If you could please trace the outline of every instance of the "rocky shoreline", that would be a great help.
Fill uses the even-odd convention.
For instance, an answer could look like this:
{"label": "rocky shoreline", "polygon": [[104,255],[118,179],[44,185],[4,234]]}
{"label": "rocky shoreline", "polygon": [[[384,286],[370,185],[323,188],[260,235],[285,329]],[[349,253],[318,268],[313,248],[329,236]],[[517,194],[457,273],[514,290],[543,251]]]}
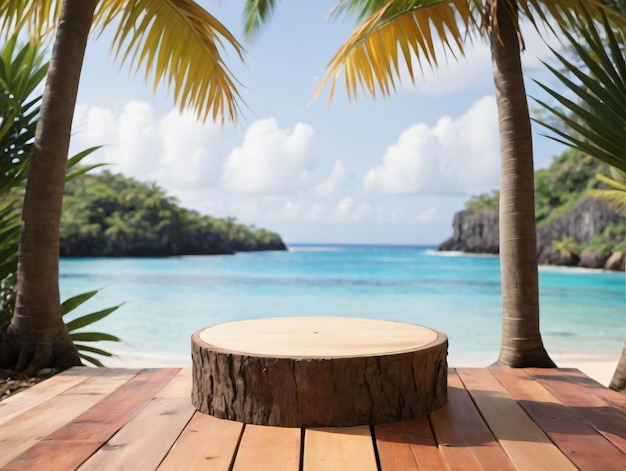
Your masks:
{"label": "rocky shoreline", "polygon": [[[537,252],[539,264],[590,268],[617,271],[625,271],[626,257],[624,251],[600,251],[587,248],[593,239],[604,232],[608,226],[624,224],[624,219],[612,210],[606,202],[590,197],[580,202],[560,216],[553,219],[547,224],[537,229]],[[499,218],[498,209],[474,211],[464,210],[455,214],[453,222],[453,236],[438,247],[439,251],[459,251],[469,253],[499,254]],[[558,243],[565,240],[569,242],[570,247],[565,243]]]}
{"label": "rocky shoreline", "polygon": [[162,257],[192,255],[230,255],[240,252],[271,251],[284,251],[288,250],[281,238],[277,235],[268,240],[256,240],[226,239],[210,233],[185,233],[176,238],[163,237],[153,239],[145,237],[128,237],[121,239],[92,238],[79,235],[60,238],[60,257]]}

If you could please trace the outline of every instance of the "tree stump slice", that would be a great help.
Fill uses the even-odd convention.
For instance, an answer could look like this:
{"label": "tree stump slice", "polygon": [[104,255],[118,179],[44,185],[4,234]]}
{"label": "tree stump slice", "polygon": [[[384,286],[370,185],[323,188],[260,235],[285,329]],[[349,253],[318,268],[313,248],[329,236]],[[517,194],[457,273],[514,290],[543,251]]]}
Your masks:
{"label": "tree stump slice", "polygon": [[192,353],[193,373],[192,402],[198,411],[220,418],[261,425],[292,427],[332,427],[387,423],[412,419],[426,415],[447,402],[447,337],[442,333],[417,325],[387,321],[351,318],[321,317],[291,317],[250,320],[221,324],[197,331],[192,337]]}

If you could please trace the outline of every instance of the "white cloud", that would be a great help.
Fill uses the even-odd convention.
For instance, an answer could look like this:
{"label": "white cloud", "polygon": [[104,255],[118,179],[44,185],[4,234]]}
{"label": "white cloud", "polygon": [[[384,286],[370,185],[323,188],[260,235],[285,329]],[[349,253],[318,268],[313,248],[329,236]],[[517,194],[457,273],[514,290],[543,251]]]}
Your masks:
{"label": "white cloud", "polygon": [[315,186],[314,193],[318,196],[326,198],[334,196],[342,188],[348,177],[346,167],[342,161],[336,161],[329,176],[324,180]]}
{"label": "white cloud", "polygon": [[416,217],[416,221],[420,223],[424,223],[426,224],[434,222],[439,222],[441,219],[441,215],[439,209],[434,207],[432,207],[420,212]]}
{"label": "white cloud", "polygon": [[499,165],[497,111],[494,97],[490,96],[479,100],[463,115],[456,120],[448,116],[440,118],[433,128],[421,123],[412,126],[401,134],[398,141],[387,149],[381,164],[371,169],[366,173],[363,183],[365,190],[387,193],[410,193],[454,195],[468,194],[488,190],[498,185]]}
{"label": "white cloud", "polygon": [[310,182],[310,175],[314,162],[311,151],[314,132],[310,124],[298,123],[291,129],[280,129],[274,118],[258,120],[250,126],[241,145],[233,149],[223,167],[222,180],[226,187],[240,192],[263,194],[290,194],[308,186]]}
{"label": "white cloud", "polygon": [[200,124],[189,114],[181,114],[176,110],[172,110],[164,117],[157,117],[149,103],[129,101],[118,115],[109,109],[88,105],[77,106],[71,151],[76,152],[90,146],[105,145],[90,158],[90,162],[106,162],[114,165],[110,167],[111,171],[144,180],[156,181],[174,192],[200,186],[211,186],[217,179],[220,168],[219,156],[215,150],[218,146],[221,131],[215,124]]}

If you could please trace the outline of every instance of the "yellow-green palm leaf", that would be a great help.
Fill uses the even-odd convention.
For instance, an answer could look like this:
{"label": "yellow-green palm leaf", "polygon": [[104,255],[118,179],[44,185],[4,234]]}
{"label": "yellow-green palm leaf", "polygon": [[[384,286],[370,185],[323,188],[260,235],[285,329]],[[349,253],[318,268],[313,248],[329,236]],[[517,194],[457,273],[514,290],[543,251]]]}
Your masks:
{"label": "yellow-green palm leaf", "polygon": [[[350,98],[356,98],[359,86],[374,96],[378,89],[384,97],[394,90],[401,77],[399,62],[404,60],[411,82],[415,81],[414,64],[416,60],[419,67],[428,66],[434,68],[438,66],[438,53],[434,46],[436,40],[443,44],[443,54],[456,58],[463,53],[465,42],[475,34],[498,33],[493,8],[499,3],[480,0],[390,0],[386,2],[371,0],[346,0],[339,3],[339,10],[361,17],[370,14],[348,39],[327,66],[327,73],[316,93],[330,80],[331,86],[330,98],[332,99],[337,80],[344,73],[347,92]],[[520,13],[526,17],[538,28],[542,25],[549,27],[549,20],[562,24],[570,24],[576,17],[578,9],[594,7],[609,11],[598,0],[587,0],[576,2],[569,0],[518,0]],[[616,16],[610,10],[611,17]]]}
{"label": "yellow-green palm leaf", "polygon": [[600,174],[596,175],[596,178],[610,187],[610,189],[595,189],[589,190],[590,195],[603,200],[610,204],[616,213],[623,213],[626,209],[626,173],[620,172],[614,168],[613,173],[614,179]]}
{"label": "yellow-green palm leaf", "polygon": [[[353,33],[336,54],[327,66],[328,71],[316,93],[320,91],[327,81],[331,81],[330,99],[333,98],[336,81],[343,72],[349,98],[356,98],[359,85],[375,97],[377,88],[385,97],[395,90],[396,82],[401,76],[400,65],[403,60],[411,82],[415,80],[414,61],[421,69],[423,64],[437,68],[439,58],[435,45],[438,40],[444,47],[444,54],[451,53],[455,58],[457,54],[463,54],[463,46],[468,28],[472,20],[471,2],[466,0],[432,1],[418,2],[388,2],[379,10],[363,22]],[[415,7],[415,3],[422,3],[421,7]],[[408,11],[401,10],[409,7]]]}
{"label": "yellow-green palm leaf", "polygon": [[[147,80],[151,80],[155,89],[164,82],[173,90],[175,103],[182,109],[191,108],[199,119],[206,120],[209,116],[214,120],[223,121],[227,117],[232,120],[236,120],[240,97],[237,87],[237,83],[222,57],[228,45],[242,61],[244,49],[231,33],[214,17],[192,0],[100,0],[94,19],[93,30],[100,33],[112,24],[117,27],[112,46],[113,53],[124,62],[129,61],[132,68],[145,71]],[[0,0],[0,12],[3,29],[7,31],[19,28],[27,28],[33,34],[45,34],[55,25],[60,13],[62,1],[40,0],[27,2],[16,0]]]}

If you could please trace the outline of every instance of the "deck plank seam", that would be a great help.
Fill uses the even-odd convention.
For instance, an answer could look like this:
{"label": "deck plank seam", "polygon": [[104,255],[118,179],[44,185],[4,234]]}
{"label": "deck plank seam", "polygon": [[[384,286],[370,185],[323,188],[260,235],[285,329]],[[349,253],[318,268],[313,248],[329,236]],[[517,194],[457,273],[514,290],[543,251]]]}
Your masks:
{"label": "deck plank seam", "polygon": [[[2,469],[11,469],[22,456],[27,456],[34,449],[36,449],[56,434],[60,430],[76,422],[77,418],[96,407],[105,400],[113,393],[124,386],[138,376],[143,370],[137,370],[129,369],[129,371],[134,371],[134,374],[129,375],[124,382],[120,383],[116,388],[103,395],[99,400],[77,415],[69,419],[68,421],[46,435],[41,437],[29,447],[17,455],[6,464]],[[95,367],[91,376],[67,389],[59,392],[54,396],[43,403],[48,402],[55,398],[73,394],[73,391],[85,383],[93,381],[105,375]],[[77,469],[85,463],[89,459],[104,445],[105,441],[75,468]],[[71,375],[71,370],[77,369],[82,367],[73,367],[59,374],[67,373]]]}
{"label": "deck plank seam", "polygon": [[[169,384],[171,380],[163,384],[163,386],[154,393],[152,397],[143,402],[143,405],[135,409],[120,426],[115,429],[111,429],[111,432],[109,436],[103,440],[99,447],[93,450],[92,453],[74,468],[77,470],[82,466],[86,464],[88,460],[95,456],[97,452],[101,450],[105,446],[130,422],[151,403],[152,403],[157,395],[163,388]],[[116,390],[127,384],[141,374],[145,372],[149,372],[161,368],[142,368],[134,375],[129,378],[126,382],[116,388]],[[115,390],[114,390],[101,399],[102,400],[92,406],[90,409],[97,407],[100,403],[108,398]],[[166,368],[169,369],[177,369],[179,373],[182,368]]]}
{"label": "deck plank seam", "polygon": [[[228,471],[233,471],[236,461],[237,457],[242,440],[247,427],[247,424],[244,423],[242,427],[236,444],[233,453],[230,464],[229,463]],[[202,412],[198,412],[196,413],[200,413]]]}
{"label": "deck plank seam", "polygon": [[171,451],[176,445],[181,437],[182,434],[189,425],[195,414],[199,413],[197,411],[193,413],[192,413],[187,421],[181,429],[169,448],[163,456],[161,460],[159,462],[155,469],[158,469],[162,464],[164,462],[168,455]]}
{"label": "deck plank seam", "polygon": [[[590,408],[592,406],[578,406],[570,404],[562,395],[560,392],[552,387],[550,381],[541,375],[534,373],[528,373],[530,377],[543,387],[566,406],[576,414],[577,418],[590,427],[621,452],[626,455],[626,450],[616,443],[615,442],[610,435],[610,432],[603,430],[597,425],[596,421],[586,415],[579,410],[580,409]],[[615,407],[618,411],[622,411],[621,407],[615,405],[613,402],[606,399],[602,395],[593,394],[594,398],[598,399],[604,404],[603,408],[614,409]],[[580,385],[573,383],[577,386],[581,386]],[[626,413],[621,415],[626,415]]]}
{"label": "deck plank seam", "polygon": [[450,467],[448,465],[443,452],[442,447],[447,445],[443,443],[440,443],[435,433],[435,429],[432,421],[431,414],[427,414],[427,420],[429,425],[430,431],[434,441],[437,451],[442,463],[446,466],[446,469],[450,470]]}
{"label": "deck plank seam", "polygon": [[[520,371],[532,381],[532,380],[549,394],[555,398],[557,404],[572,412],[575,419],[581,422],[595,432],[607,442],[611,447],[615,449],[626,457],[626,454],[601,431],[581,415],[576,413],[576,408],[569,407],[542,382],[523,369]],[[530,418],[544,433],[548,438],[577,468],[581,469],[580,464],[576,462],[575,450],[570,450],[555,438],[554,439],[551,431],[544,428],[539,421],[534,419],[532,413],[524,406],[523,402],[516,396],[514,392],[509,390],[509,393],[514,397]],[[500,382],[506,389],[506,385],[500,381]]]}
{"label": "deck plank seam", "polygon": [[[464,380],[458,369],[455,372],[459,378],[463,386],[474,406],[474,407],[480,416],[483,422],[491,434],[498,446],[516,469],[519,469],[513,456],[508,452],[506,447],[502,444],[500,439],[485,416],[475,399],[475,398],[467,384]],[[526,411],[512,395],[511,395],[524,413],[528,416]],[[490,368],[485,368],[493,378],[497,380],[493,374],[491,374]],[[538,428],[547,436],[541,427]],[[508,393],[508,390],[505,386],[505,389]]]}
{"label": "deck plank seam", "polygon": [[370,424],[370,435],[372,442],[375,460],[376,462],[376,467],[378,471],[383,471],[382,468],[379,452],[377,444],[375,430],[374,425]]}
{"label": "deck plank seam", "polygon": [[[545,430],[539,422],[533,418],[533,416],[526,408],[520,400],[497,376],[492,374],[492,375],[508,392],[515,400],[528,417],[544,434],[553,445],[576,467],[580,469],[569,454],[570,450],[564,449],[559,442],[555,441],[549,431]],[[540,382],[535,379],[535,382],[541,386],[545,390],[556,398],[560,404],[566,407],[557,396],[556,396]],[[518,369],[531,380],[534,378],[523,368]]]}
{"label": "deck plank seam", "polygon": [[307,430],[303,427],[299,430],[301,431],[300,436],[299,464],[298,469],[300,471],[304,471],[304,452],[305,434],[305,430]]}

